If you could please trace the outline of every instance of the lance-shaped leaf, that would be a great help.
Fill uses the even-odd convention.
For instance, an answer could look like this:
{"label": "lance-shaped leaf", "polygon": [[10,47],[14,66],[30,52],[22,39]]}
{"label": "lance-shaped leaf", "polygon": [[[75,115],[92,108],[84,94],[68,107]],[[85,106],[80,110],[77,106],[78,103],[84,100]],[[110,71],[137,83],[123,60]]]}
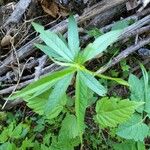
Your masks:
{"label": "lance-shaped leaf", "polygon": [[76,81],[76,85],[75,98],[76,96],[75,101],[75,109],[77,120],[78,129],[81,141],[82,143],[82,136],[85,126],[84,121],[86,106],[87,108],[88,103],[87,100],[88,102],[87,98],[88,92],[87,94],[88,90],[87,87],[84,81],[82,80],[80,72],[77,72]]}
{"label": "lance-shaped leaf", "polygon": [[72,62],[74,58],[71,52],[67,46],[58,36],[58,35],[50,31],[45,30],[41,30],[44,28],[40,27],[39,29],[39,27],[36,23],[32,23],[32,24],[34,27],[36,31],[40,33],[40,37],[46,44],[48,46],[52,49],[67,61]]}
{"label": "lance-shaped leaf", "polygon": [[61,99],[65,93],[70,83],[73,76],[73,74],[69,74],[71,75],[68,75],[64,77],[59,81],[55,84],[54,88],[49,96],[48,101],[45,108],[45,113],[48,113],[49,112],[58,105],[61,100]]}
{"label": "lance-shaped leaf", "polygon": [[42,33],[44,30],[44,26],[41,25],[34,22],[32,22],[32,25],[37,32]]}
{"label": "lance-shaped leaf", "polygon": [[95,74],[95,76],[108,80],[111,80],[116,82],[122,85],[129,86],[129,83],[126,81],[120,78],[115,78],[111,77],[101,74]]}
{"label": "lance-shaped leaf", "polygon": [[84,62],[89,60],[93,58],[94,58],[105,50],[106,50],[108,46],[112,44],[116,41],[117,41],[118,37],[121,35],[122,31],[123,30],[114,30],[116,31],[111,31],[103,35],[102,35],[96,39],[93,43],[91,43],[84,49],[83,56],[82,56],[84,60]]}
{"label": "lance-shaped leaf", "polygon": [[143,141],[145,137],[146,138],[148,135],[149,131],[149,127],[145,124],[142,121],[142,116],[138,114],[134,114],[130,120],[123,124],[119,126],[119,128],[117,130],[117,135],[123,138],[128,139],[132,139],[136,141]]}
{"label": "lance-shaped leaf", "polygon": [[72,16],[69,17],[68,32],[68,44],[71,51],[74,57],[75,56],[78,54],[78,53],[80,49],[79,46],[79,38],[77,24],[74,17]]}
{"label": "lance-shaped leaf", "polygon": [[52,85],[65,76],[66,76],[75,72],[75,68],[68,68],[66,69],[52,73],[48,75],[43,77],[37,81],[34,82],[29,85],[20,91],[19,91],[9,99],[15,99],[19,97],[23,97],[22,98],[26,96],[27,95],[33,94],[34,93],[42,89],[42,91],[45,87],[47,91],[47,88],[49,85],[50,89]]}
{"label": "lance-shaped leaf", "polygon": [[40,44],[36,44],[34,45],[38,48],[51,58],[54,58],[55,60],[62,61],[66,61],[66,60],[62,58],[62,57],[51,48],[45,45]]}
{"label": "lance-shaped leaf", "polygon": [[94,77],[93,75],[89,73],[84,71],[80,71],[80,76],[81,80],[83,80],[86,86],[90,89],[96,93],[101,96],[104,96],[105,95],[107,91],[105,87],[102,85],[101,85],[99,81],[95,78]]}
{"label": "lance-shaped leaf", "polygon": [[131,117],[134,112],[136,108],[143,104],[144,103],[133,102],[135,101],[123,100],[118,99],[120,98],[115,98],[111,97],[110,99],[107,97],[105,97],[98,101],[96,107],[96,113],[97,111],[96,119],[100,125],[101,126],[104,128],[107,127],[116,127],[117,125],[122,123],[126,121]]}

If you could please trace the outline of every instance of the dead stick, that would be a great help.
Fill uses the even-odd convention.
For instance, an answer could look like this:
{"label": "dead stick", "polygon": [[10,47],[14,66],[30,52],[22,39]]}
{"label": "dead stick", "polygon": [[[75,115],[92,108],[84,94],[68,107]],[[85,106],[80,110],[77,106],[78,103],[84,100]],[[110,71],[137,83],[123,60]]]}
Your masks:
{"label": "dead stick", "polygon": [[9,25],[10,23],[14,23],[12,24],[17,23],[20,21],[20,20],[22,16],[28,7],[31,2],[31,0],[20,0],[16,5],[16,7],[12,14],[11,15],[6,21],[3,26],[5,27]]}

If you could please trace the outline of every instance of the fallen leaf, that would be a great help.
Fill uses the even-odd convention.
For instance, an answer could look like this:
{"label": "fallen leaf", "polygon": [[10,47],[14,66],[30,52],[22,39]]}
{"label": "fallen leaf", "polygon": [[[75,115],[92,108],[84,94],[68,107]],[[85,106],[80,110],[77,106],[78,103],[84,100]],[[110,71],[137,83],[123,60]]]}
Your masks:
{"label": "fallen leaf", "polygon": [[61,5],[62,4],[57,3],[53,0],[49,1],[50,0],[42,0],[41,3],[41,5],[44,11],[45,12],[51,16],[55,18],[58,16],[67,16],[68,15],[67,11],[68,10]]}
{"label": "fallen leaf", "polygon": [[13,36],[7,35],[5,35],[1,41],[1,45],[2,47],[10,45],[12,37]]}
{"label": "fallen leaf", "polygon": [[59,9],[57,5],[54,1],[50,1],[48,2],[47,0],[43,0],[41,3],[41,5],[44,11],[45,12],[51,16],[55,18],[57,17],[58,11]]}

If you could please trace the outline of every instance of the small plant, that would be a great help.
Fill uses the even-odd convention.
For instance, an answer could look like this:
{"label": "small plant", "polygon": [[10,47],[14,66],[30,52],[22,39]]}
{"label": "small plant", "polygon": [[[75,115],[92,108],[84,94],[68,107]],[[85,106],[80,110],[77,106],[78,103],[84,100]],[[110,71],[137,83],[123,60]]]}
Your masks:
{"label": "small plant", "polygon": [[[68,136],[68,138],[74,139],[79,136],[82,144],[82,137],[84,130],[85,126],[84,121],[85,111],[87,107],[91,104],[89,101],[89,95],[90,91],[92,91],[100,96],[106,96],[107,90],[95,77],[113,80],[123,85],[129,86],[127,82],[119,78],[114,78],[108,77],[86,69],[85,67],[85,63],[90,60],[96,57],[106,49],[110,45],[116,41],[122,32],[122,30],[114,30],[107,33],[95,39],[93,43],[88,44],[82,51],[81,49],[79,39],[78,30],[77,25],[73,16],[69,16],[68,39],[68,43],[62,35],[58,35],[50,31],[44,30],[44,27],[36,23],[32,23],[32,24],[36,31],[40,33],[40,38],[44,41],[46,45],[38,44],[34,45],[41,50],[50,57],[52,61],[64,67],[64,69],[60,71],[55,72],[45,76],[29,85],[25,88],[20,91],[16,92],[10,99],[15,99],[20,97],[24,99],[27,103],[27,105],[31,108],[37,113],[44,116],[48,119],[52,119],[58,116],[63,110],[68,100],[66,93],[67,89],[72,82],[70,81],[75,80],[75,109],[72,114],[69,114],[64,118],[63,123],[69,124],[73,127],[65,129],[65,125],[63,130],[72,130]],[[128,105],[131,104],[133,106],[128,114],[129,115],[134,112],[134,110],[139,104],[132,102],[128,101],[124,103]],[[120,101],[120,105],[124,104]],[[60,139],[64,138],[62,136]],[[113,123],[117,124],[118,122]],[[123,119],[123,121],[127,119]]]}
{"label": "small plant", "polygon": [[124,142],[123,143],[114,145],[115,149],[116,150],[120,148],[121,149],[125,149],[122,147],[129,147],[130,150],[132,146],[134,150],[135,148],[136,150],[136,145],[139,145],[139,149],[145,149],[144,146],[144,139],[148,137],[150,129],[148,123],[149,125],[150,115],[150,92],[149,94],[150,88],[150,75],[146,70],[142,64],[141,63],[141,67],[143,75],[140,79],[131,73],[129,77],[130,93],[130,98],[127,100],[121,100],[117,98],[110,97],[110,99],[107,97],[103,98],[97,102],[96,109],[96,114],[97,112],[95,119],[97,120],[95,121],[99,123],[100,128],[116,128],[115,134],[122,138],[128,140]]}
{"label": "small plant", "polygon": [[[148,73],[142,64],[141,63],[141,67],[143,75],[141,79],[138,79],[135,75],[131,74],[129,77],[129,81],[131,94],[130,97],[131,101],[143,102],[145,104],[141,106],[143,107],[139,107],[133,115],[130,120],[126,121],[125,123],[120,125],[117,130],[117,135],[126,139],[130,139],[136,141],[144,141],[144,140],[149,134],[149,125],[148,127],[147,122],[150,118],[150,81],[150,77]],[[128,134],[129,133],[131,134]]]}

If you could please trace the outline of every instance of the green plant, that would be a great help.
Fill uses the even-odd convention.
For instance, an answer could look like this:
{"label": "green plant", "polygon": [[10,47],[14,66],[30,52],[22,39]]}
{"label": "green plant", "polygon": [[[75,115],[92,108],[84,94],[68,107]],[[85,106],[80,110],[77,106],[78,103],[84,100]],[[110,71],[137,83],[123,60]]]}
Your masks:
{"label": "green plant", "polygon": [[132,141],[128,140],[130,141],[126,140],[128,141],[118,144],[114,144],[113,146],[114,150],[145,150],[145,146],[143,142],[138,142]]}
{"label": "green plant", "polygon": [[[68,40],[68,45],[66,40],[60,34],[58,35],[50,31],[44,30],[44,27],[36,23],[32,23],[36,31],[40,33],[40,38],[47,44],[45,45],[39,44],[35,44],[36,47],[40,49],[49,56],[52,61],[66,68],[63,69],[63,70],[55,72],[45,76],[29,85],[25,88],[17,92],[12,96],[8,99],[15,99],[19,97],[23,98],[27,103],[27,105],[31,108],[37,113],[44,116],[49,119],[52,119],[58,116],[63,109],[66,104],[67,100],[66,91],[69,85],[70,85],[74,79],[75,81],[75,112],[76,116],[70,115],[71,120],[76,121],[76,134],[73,135],[73,139],[75,136],[79,136],[82,143],[82,135],[84,131],[85,126],[84,121],[85,111],[88,106],[90,102],[88,100],[89,94],[91,90],[100,96],[105,96],[108,90],[94,77],[98,77],[106,79],[113,80],[121,84],[128,86],[127,82],[119,78],[113,78],[90,71],[85,68],[85,62],[86,62],[94,58],[104,51],[107,47],[116,41],[122,32],[122,30],[117,30],[111,31],[97,38],[94,42],[89,44],[82,51],[79,45],[79,37],[78,32],[77,25],[73,16],[69,16]],[[74,76],[76,77],[76,81],[74,77]]]}
{"label": "green plant", "polygon": [[[69,114],[68,113],[64,119],[63,114],[56,118],[58,119],[48,120],[45,119],[41,116],[37,116],[31,117],[31,116],[20,120],[16,117],[13,116],[17,116],[21,115],[18,111],[14,114],[10,113],[5,113],[6,119],[5,117],[2,121],[5,126],[0,127],[0,150],[6,150],[4,149],[13,150],[24,150],[28,149],[39,150],[52,149],[50,150],[62,149],[71,150],[72,147],[72,150],[74,146],[78,145],[80,141],[78,137],[78,139],[70,139],[75,136],[77,131],[75,121],[76,123],[75,116]],[[57,134],[59,127],[60,129],[59,134]],[[69,139],[69,143],[68,145],[68,141]],[[62,121],[62,126],[61,124]],[[56,133],[53,132],[55,131]]]}
{"label": "green plant", "polygon": [[[119,98],[107,97],[103,98],[97,102],[96,109],[96,121],[100,124],[100,128],[104,128],[108,127],[110,128],[115,127],[116,129],[116,135],[125,139],[130,140],[139,141],[143,142],[145,138],[150,135],[149,134],[150,129],[148,125],[148,124],[150,117],[150,95],[149,90],[150,92],[150,86],[149,81],[150,83],[150,77],[148,73],[142,64],[141,63],[141,67],[143,75],[140,79],[134,75],[132,73],[129,77],[129,82],[131,94],[130,95],[130,100],[120,100]],[[129,144],[124,144],[118,146],[121,147],[119,146],[129,145],[135,147],[135,144],[131,143]]]}
{"label": "green plant", "polygon": [[150,92],[149,94],[150,88],[150,77],[148,73],[142,64],[141,63],[141,67],[143,75],[140,79],[134,75],[132,73],[129,77],[129,80],[131,95],[130,97],[131,101],[144,102],[144,104],[143,106],[138,108],[134,114],[131,119],[124,123],[125,124],[120,125],[117,131],[117,135],[126,139],[132,139],[136,141],[143,141],[149,134],[149,125],[148,127],[147,122],[150,118]]}
{"label": "green plant", "polygon": [[96,110],[97,114],[96,116],[96,120],[100,125],[101,128],[110,127],[117,127],[117,125],[122,123],[126,121],[131,118],[131,116],[134,112],[136,108],[137,108],[144,103],[140,102],[131,101],[127,100],[129,99],[121,100],[118,98],[110,97],[110,99],[107,97],[105,97],[97,101]]}

